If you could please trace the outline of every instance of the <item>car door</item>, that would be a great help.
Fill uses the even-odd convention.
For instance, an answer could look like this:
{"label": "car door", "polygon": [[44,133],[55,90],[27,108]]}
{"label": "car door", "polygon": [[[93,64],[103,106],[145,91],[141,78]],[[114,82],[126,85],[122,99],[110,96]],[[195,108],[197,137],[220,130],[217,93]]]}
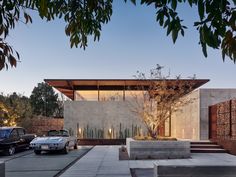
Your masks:
{"label": "car door", "polygon": [[22,128],[17,128],[17,131],[19,136],[19,140],[18,145],[20,148],[24,148],[28,146],[28,142],[27,144],[26,140],[24,136],[25,134],[25,130]]}
{"label": "car door", "polygon": [[17,147],[18,149],[19,143],[19,138],[20,140],[18,133],[16,129],[14,128],[11,132],[9,136],[9,140],[10,144],[11,144]]}

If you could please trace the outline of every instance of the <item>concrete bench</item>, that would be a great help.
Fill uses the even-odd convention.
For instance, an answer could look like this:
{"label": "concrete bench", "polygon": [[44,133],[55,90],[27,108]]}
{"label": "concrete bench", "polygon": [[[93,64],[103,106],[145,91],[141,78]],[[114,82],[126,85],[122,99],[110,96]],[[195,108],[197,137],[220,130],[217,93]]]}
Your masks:
{"label": "concrete bench", "polygon": [[0,177],[5,177],[5,163],[0,161]]}
{"label": "concrete bench", "polygon": [[236,175],[236,166],[224,166],[216,165],[218,166],[210,165],[194,165],[196,166],[190,165],[158,165],[158,163],[154,163],[154,177],[235,177]]}

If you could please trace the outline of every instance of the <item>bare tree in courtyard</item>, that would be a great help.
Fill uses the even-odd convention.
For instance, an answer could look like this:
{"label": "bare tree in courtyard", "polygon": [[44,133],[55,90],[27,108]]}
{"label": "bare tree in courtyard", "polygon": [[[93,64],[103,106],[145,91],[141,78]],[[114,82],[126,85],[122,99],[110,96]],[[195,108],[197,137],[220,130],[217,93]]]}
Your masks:
{"label": "bare tree in courtyard", "polygon": [[150,70],[150,73],[148,77],[142,72],[137,72],[136,79],[144,80],[144,84],[141,86],[137,86],[138,93],[136,92],[132,93],[132,101],[130,101],[131,109],[132,111],[140,116],[148,131],[149,135],[153,138],[157,138],[159,128],[160,128],[171,115],[171,114],[179,109],[184,105],[192,102],[192,99],[183,98],[183,96],[192,91],[194,82],[194,77],[190,79],[180,79],[180,76],[178,76],[174,79],[170,79],[170,74],[165,75],[162,73],[163,67],[157,64],[156,68]]}

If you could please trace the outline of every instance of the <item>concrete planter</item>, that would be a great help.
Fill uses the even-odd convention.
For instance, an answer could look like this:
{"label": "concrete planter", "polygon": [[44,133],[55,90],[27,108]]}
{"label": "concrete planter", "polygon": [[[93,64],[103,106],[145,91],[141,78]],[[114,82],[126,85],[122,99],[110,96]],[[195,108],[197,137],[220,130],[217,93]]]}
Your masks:
{"label": "concrete planter", "polygon": [[0,161],[0,177],[5,177],[5,163]]}
{"label": "concrete planter", "polygon": [[147,140],[135,140],[131,138],[126,138],[126,143],[128,154],[131,160],[132,159],[171,159],[186,158],[190,158],[190,142],[188,141],[167,141]]}
{"label": "concrete planter", "polygon": [[233,166],[221,165],[222,166],[216,165],[203,165],[199,164],[195,165],[183,165],[179,164],[173,165],[168,164],[162,165],[157,164],[159,163],[154,163],[154,177],[235,177],[236,175],[236,170],[235,166],[231,165]]}

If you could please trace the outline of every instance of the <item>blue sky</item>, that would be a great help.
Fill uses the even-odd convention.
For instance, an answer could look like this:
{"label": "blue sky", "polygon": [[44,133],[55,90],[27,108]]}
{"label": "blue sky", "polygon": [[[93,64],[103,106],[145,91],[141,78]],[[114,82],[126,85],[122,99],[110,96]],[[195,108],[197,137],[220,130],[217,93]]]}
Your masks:
{"label": "blue sky", "polygon": [[166,30],[159,27],[155,20],[155,8],[137,5],[136,7],[130,3],[125,4],[121,1],[115,0],[113,14],[110,22],[103,26],[100,41],[96,42],[90,41],[86,50],[75,48],[71,49],[69,43],[69,38],[65,36],[64,29],[65,25],[62,20],[58,20],[51,22],[42,21],[37,15],[32,14],[33,20],[33,24],[27,25],[20,23],[10,33],[8,40],[21,55],[21,61],[16,68],[0,71],[0,78],[1,84],[0,91],[6,94],[14,92],[20,93],[29,96],[34,87],[45,79],[102,79],[107,78],[112,79],[122,78],[120,79],[132,78],[137,70],[147,72],[157,64],[164,66],[168,72],[169,68],[173,77],[177,75],[181,74],[183,78],[196,74],[198,79],[210,79],[211,81],[203,87],[210,88],[236,88],[234,76],[236,75],[236,65],[227,58],[226,62],[222,61],[220,50],[208,50],[208,58],[204,58],[201,48],[198,44],[198,32],[193,27],[193,21],[198,18],[196,9],[192,9],[184,5],[178,8],[185,25],[189,27],[185,32],[185,38],[179,37],[175,45],[172,42],[171,37],[166,37]]}

